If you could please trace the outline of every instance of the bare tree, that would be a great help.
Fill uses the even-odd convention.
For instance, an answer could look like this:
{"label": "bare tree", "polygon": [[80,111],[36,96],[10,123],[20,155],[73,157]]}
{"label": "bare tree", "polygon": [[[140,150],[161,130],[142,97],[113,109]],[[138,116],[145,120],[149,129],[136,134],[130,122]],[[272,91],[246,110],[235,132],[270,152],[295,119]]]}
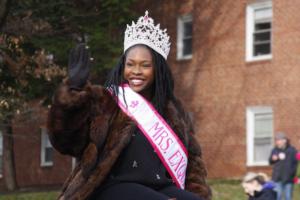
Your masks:
{"label": "bare tree", "polygon": [[[4,121],[4,127],[3,131],[4,135],[4,148],[2,149],[5,149],[3,156],[3,167],[5,174],[5,179],[6,185],[8,190],[12,191],[16,189],[17,187],[15,169],[15,164],[14,159],[12,130],[11,123],[5,123]],[[8,15],[11,3],[11,0],[0,0],[0,31],[4,25],[6,21],[7,15]]]}
{"label": "bare tree", "polygon": [[12,130],[11,117],[9,117],[10,119],[6,124],[4,121],[4,127],[3,131],[4,135],[4,142],[3,165],[3,170],[5,174],[5,178],[4,179],[8,190],[11,191],[15,190],[17,188],[16,175],[15,171],[14,152],[14,143]]}

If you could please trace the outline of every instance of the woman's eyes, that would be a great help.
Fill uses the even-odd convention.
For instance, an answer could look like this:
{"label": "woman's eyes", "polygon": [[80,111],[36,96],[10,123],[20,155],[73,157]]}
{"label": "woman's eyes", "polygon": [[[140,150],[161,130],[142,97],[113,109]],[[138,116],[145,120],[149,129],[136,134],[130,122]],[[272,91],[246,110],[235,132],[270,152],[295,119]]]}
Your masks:
{"label": "woman's eyes", "polygon": [[151,67],[151,63],[143,63],[142,66],[145,67]]}
{"label": "woman's eyes", "polygon": [[[151,67],[151,64],[145,63],[140,65],[143,67]],[[125,65],[130,67],[135,65],[131,63],[130,63],[125,63],[127,64]]]}

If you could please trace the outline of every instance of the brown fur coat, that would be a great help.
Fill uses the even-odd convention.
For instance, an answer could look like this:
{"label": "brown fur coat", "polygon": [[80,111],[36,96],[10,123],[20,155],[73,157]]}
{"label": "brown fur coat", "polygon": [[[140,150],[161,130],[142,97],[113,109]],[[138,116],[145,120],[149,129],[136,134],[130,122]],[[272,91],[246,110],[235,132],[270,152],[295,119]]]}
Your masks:
{"label": "brown fur coat", "polygon": [[[66,181],[59,197],[60,200],[81,200],[88,199],[94,190],[103,182],[122,151],[130,141],[135,125],[126,115],[121,112],[116,103],[111,96],[103,87],[87,84],[82,91],[70,91],[66,85],[62,84],[58,89],[54,97],[53,104],[49,112],[48,121],[49,136],[52,144],[60,153],[70,155],[76,157],[78,161],[77,165]],[[168,118],[170,126],[187,147],[188,151],[188,163],[186,179],[186,190],[194,192],[206,200],[211,200],[211,192],[205,180],[207,174],[205,166],[201,158],[201,150],[193,135],[191,123],[187,116],[182,116],[171,102],[167,107],[166,117]]]}

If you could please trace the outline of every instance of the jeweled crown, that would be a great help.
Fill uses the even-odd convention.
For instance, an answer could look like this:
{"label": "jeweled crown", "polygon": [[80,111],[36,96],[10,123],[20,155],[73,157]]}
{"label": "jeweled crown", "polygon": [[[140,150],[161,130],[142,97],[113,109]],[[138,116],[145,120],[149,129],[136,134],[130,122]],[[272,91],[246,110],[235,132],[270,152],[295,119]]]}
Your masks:
{"label": "jeweled crown", "polygon": [[160,28],[160,24],[154,25],[154,20],[150,17],[148,15],[148,11],[145,11],[145,16],[141,16],[138,20],[136,24],[134,21],[130,27],[128,24],[125,32],[124,45],[124,52],[129,48],[137,44],[143,44],[148,46],[160,54],[161,54],[166,60],[170,50],[170,46],[169,37],[166,31],[168,31],[166,29],[162,30]]}

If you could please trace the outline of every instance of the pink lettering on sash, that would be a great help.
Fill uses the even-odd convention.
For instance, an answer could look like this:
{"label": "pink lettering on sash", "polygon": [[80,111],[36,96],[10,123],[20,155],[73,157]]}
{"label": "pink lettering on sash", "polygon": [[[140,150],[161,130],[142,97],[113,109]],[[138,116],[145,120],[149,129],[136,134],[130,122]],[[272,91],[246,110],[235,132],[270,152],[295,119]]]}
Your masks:
{"label": "pink lettering on sash", "polygon": [[[178,187],[184,189],[186,172],[188,158],[186,149],[180,140],[166,122],[149,102],[137,93],[135,93],[128,85],[124,85],[119,89],[120,93],[118,96],[118,103],[123,112],[125,113],[134,120],[139,128],[148,140],[152,146],[174,181]],[[127,107],[124,101],[123,94],[123,88],[126,102],[130,102],[129,106]]]}
{"label": "pink lettering on sash", "polygon": [[138,104],[140,102],[136,101],[132,101],[130,107],[135,108]]}
{"label": "pink lettering on sash", "polygon": [[152,137],[154,140],[155,141],[160,141],[156,143],[164,153],[166,152],[172,143],[174,143],[174,141],[169,136],[168,132],[166,132],[162,126],[158,128],[159,122],[156,122],[152,128],[148,131],[151,135],[151,130],[156,131],[152,136]]}
{"label": "pink lettering on sash", "polygon": [[184,164],[183,161],[183,155],[178,151],[176,151],[172,156],[168,158],[168,159],[173,167],[174,165],[175,167],[175,171],[176,173],[180,165]]}

